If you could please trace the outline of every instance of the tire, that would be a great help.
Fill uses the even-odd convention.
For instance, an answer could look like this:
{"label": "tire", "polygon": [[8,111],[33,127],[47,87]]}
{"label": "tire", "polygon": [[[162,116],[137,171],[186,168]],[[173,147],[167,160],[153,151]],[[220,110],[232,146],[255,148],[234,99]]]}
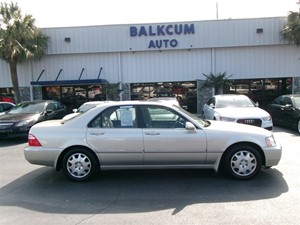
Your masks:
{"label": "tire", "polygon": [[300,132],[300,119],[298,119],[297,124],[297,130],[299,134]]}
{"label": "tire", "polygon": [[230,149],[225,156],[223,160],[223,168],[225,173],[229,176],[236,179],[245,180],[250,179],[254,177],[258,174],[261,169],[262,165],[262,158],[258,150],[251,146],[247,145],[239,145]]}
{"label": "tire", "polygon": [[70,179],[74,181],[83,181],[88,179],[92,177],[99,169],[99,164],[98,160],[89,150],[82,148],[74,148],[67,152],[63,158],[62,165],[63,170],[65,175]]}

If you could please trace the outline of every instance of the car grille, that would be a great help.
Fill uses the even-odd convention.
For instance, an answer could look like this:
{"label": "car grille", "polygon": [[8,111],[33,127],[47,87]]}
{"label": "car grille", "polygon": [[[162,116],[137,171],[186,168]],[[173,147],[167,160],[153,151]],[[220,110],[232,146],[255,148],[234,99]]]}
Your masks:
{"label": "car grille", "polygon": [[0,130],[6,129],[12,126],[14,124],[12,123],[0,123]]}
{"label": "car grille", "polygon": [[237,123],[247,124],[248,125],[252,125],[256,126],[261,127],[262,123],[262,120],[260,119],[252,119],[246,118],[248,119],[239,119],[238,118]]}

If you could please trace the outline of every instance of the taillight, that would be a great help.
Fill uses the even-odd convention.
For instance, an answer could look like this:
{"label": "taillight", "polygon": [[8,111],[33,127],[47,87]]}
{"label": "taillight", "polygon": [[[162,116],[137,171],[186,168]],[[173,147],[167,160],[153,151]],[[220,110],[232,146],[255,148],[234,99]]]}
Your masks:
{"label": "taillight", "polygon": [[29,146],[42,146],[38,140],[33,134],[29,134],[28,137],[28,142]]}

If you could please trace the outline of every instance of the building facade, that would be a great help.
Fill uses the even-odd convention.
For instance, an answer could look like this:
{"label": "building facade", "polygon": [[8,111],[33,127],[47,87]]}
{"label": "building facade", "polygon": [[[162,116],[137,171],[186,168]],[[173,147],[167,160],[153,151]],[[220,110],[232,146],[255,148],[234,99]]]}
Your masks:
{"label": "building facade", "polygon": [[[49,37],[49,42],[46,56],[40,61],[31,61],[18,65],[18,73],[22,96],[22,100],[37,99],[57,98],[62,100],[71,107],[76,107],[85,101],[111,98],[123,100],[128,99],[146,99],[150,97],[175,96],[193,112],[201,113],[203,104],[213,91],[200,88],[202,83],[207,78],[202,74],[212,74],[225,73],[231,76],[232,86],[223,93],[240,93],[249,95],[254,101],[258,101],[263,105],[279,95],[287,93],[300,93],[300,52],[298,48],[283,41],[280,33],[286,21],[285,17],[274,18],[239,19],[151,24],[116,25],[81,27],[51,28],[42,29],[43,33]],[[5,94],[11,94],[11,83],[8,65],[2,60],[0,64],[1,92]]]}

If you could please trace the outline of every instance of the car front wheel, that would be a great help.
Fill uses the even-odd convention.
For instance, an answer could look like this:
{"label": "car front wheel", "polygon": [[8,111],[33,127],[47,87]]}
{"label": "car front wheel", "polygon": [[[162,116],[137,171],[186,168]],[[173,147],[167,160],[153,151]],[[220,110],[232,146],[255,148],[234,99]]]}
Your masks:
{"label": "car front wheel", "polygon": [[86,180],[92,176],[98,171],[99,167],[97,161],[95,157],[91,152],[86,149],[76,148],[77,149],[73,149],[66,153],[66,154],[63,158],[63,170],[66,176],[70,179],[74,181],[81,181]]}
{"label": "car front wheel", "polygon": [[254,147],[246,145],[240,145],[232,148],[228,151],[223,160],[223,170],[224,168],[226,174],[234,178],[244,180],[250,179],[257,175],[258,173],[261,169],[262,164],[262,160],[261,156],[258,151]]}

